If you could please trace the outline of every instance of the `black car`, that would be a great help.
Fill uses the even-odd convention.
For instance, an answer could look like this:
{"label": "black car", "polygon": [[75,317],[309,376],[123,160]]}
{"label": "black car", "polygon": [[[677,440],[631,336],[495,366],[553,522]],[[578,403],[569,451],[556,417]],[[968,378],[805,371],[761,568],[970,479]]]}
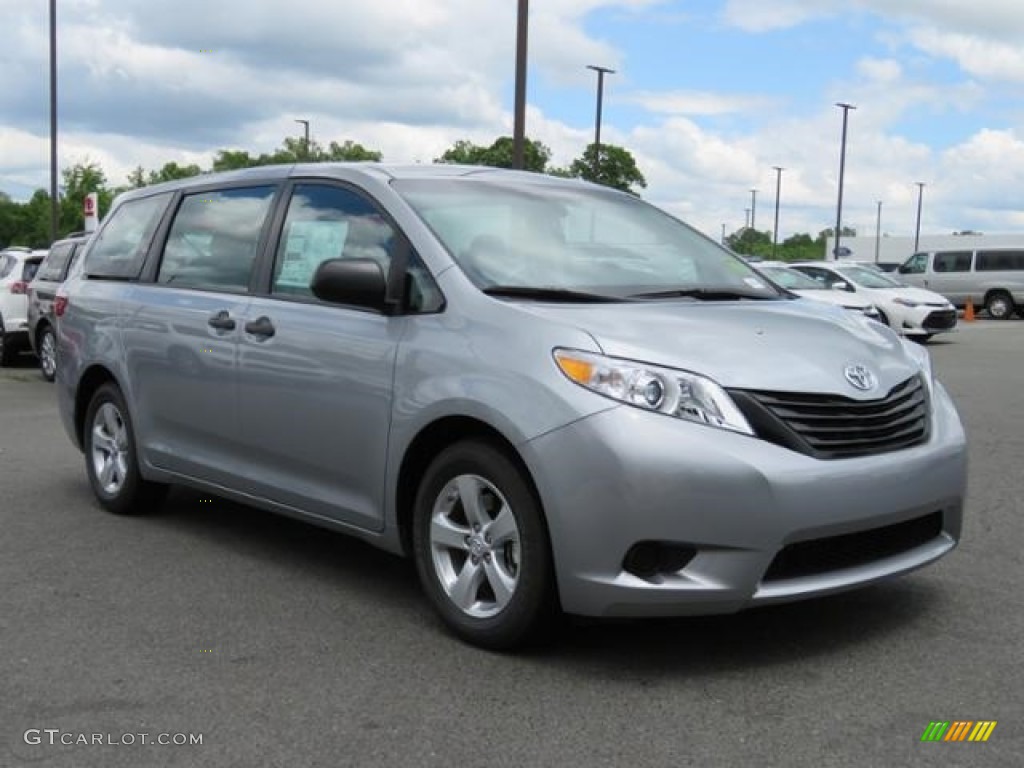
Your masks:
{"label": "black car", "polygon": [[54,242],[29,286],[28,316],[29,340],[33,351],[39,359],[42,376],[48,381],[54,381],[57,365],[54,302],[57,290],[66,278],[83,251],[90,236],[80,233],[76,233],[66,238]]}

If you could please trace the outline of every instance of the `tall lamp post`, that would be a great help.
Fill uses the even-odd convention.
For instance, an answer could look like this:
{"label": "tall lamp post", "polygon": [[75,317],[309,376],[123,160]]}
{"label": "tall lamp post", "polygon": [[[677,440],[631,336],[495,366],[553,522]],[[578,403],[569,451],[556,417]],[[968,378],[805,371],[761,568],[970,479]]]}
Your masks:
{"label": "tall lamp post", "polygon": [[914,182],[918,187],[918,195],[916,221],[915,232],[914,251],[917,252],[919,247],[922,206],[924,182]]}
{"label": "tall lamp post", "polygon": [[750,227],[751,229],[755,229],[756,210],[756,189],[751,189],[750,192],[751,192]]}
{"label": "tall lamp post", "polygon": [[528,0],[518,0],[516,45],[514,115],[512,168],[520,170],[524,168],[525,146],[526,79],[527,73],[528,25],[529,4]]}
{"label": "tall lamp post", "polygon": [[777,166],[772,167],[776,172],[776,184],[775,205],[773,234],[772,259],[774,260],[776,255],[778,240],[779,219],[780,205],[781,179],[784,168]]}
{"label": "tall lamp post", "polygon": [[604,76],[607,74],[614,74],[615,70],[595,65],[587,65],[587,68],[596,71],[598,76],[597,85],[595,126],[595,136],[594,143],[595,149],[593,165],[594,181],[598,182],[598,177],[600,165],[601,129],[602,116]]}
{"label": "tall lamp post", "polygon": [[310,121],[306,119],[296,119],[295,122],[304,125],[304,131],[303,160],[309,161],[309,149],[310,145],[309,128]]}
{"label": "tall lamp post", "polygon": [[843,110],[843,115],[838,190],[837,215],[836,220],[835,235],[834,258],[839,259],[840,251],[843,193],[848,119],[848,114],[851,109],[856,109],[856,107],[847,103],[838,103],[835,105]]}
{"label": "tall lamp post", "polygon": [[876,228],[875,243],[875,262],[878,264],[880,252],[881,211],[882,207],[882,202],[880,199],[877,203]]}
{"label": "tall lamp post", "polygon": [[[56,28],[57,24],[56,7],[56,0],[50,0],[49,7],[49,36],[50,80],[50,120],[51,124],[50,151],[50,197],[51,211],[50,234],[51,242],[57,239],[59,207],[58,194],[57,147],[57,43]],[[73,201],[80,206],[83,201]]]}

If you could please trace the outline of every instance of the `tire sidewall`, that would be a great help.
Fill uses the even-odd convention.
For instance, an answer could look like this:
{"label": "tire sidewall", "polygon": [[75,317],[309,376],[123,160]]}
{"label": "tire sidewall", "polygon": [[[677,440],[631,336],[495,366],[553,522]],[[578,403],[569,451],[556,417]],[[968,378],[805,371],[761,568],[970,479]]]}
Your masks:
{"label": "tire sidewall", "polygon": [[[477,645],[497,649],[513,647],[536,635],[551,613],[553,600],[553,580],[549,539],[541,508],[522,472],[503,452],[484,442],[466,441],[454,445],[441,452],[426,471],[417,491],[413,521],[413,551],[417,572],[423,589],[445,623],[462,638]],[[430,541],[430,525],[434,504],[441,490],[455,477],[464,474],[478,475],[494,485],[505,498],[515,518],[520,538],[520,571],[515,592],[507,606],[496,616],[481,618],[468,616],[452,602],[445,592],[435,571]]]}
{"label": "tire sidewall", "polygon": [[[1003,320],[1007,319],[1013,315],[1015,310],[1012,300],[1008,295],[1001,292],[992,295],[986,303],[986,309],[990,317],[994,319]],[[1004,307],[1005,311],[999,314],[992,311],[993,306],[1000,304]]]}
{"label": "tire sidewall", "polygon": [[[141,509],[144,482],[139,474],[136,446],[132,422],[127,406],[119,389],[112,384],[104,384],[95,393],[90,401],[86,414],[83,441],[87,475],[93,491],[99,503],[107,510],[116,514],[136,514],[147,510]],[[125,425],[127,436],[126,476],[119,492],[112,494],[105,492],[95,472],[92,454],[92,434],[96,414],[103,405],[108,403],[114,406]]]}
{"label": "tire sidewall", "polygon": [[[40,353],[40,371],[42,376],[46,381],[51,382],[55,380],[57,368],[56,347],[56,337],[52,328],[48,326],[40,333],[37,347]],[[50,374],[45,370],[42,353],[44,348],[46,337],[50,337],[53,348],[53,370]]]}

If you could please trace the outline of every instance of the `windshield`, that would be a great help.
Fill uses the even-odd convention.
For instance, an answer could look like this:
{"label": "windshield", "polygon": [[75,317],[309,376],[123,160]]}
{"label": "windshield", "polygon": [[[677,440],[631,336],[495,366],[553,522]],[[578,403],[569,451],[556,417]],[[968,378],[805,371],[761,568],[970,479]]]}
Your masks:
{"label": "windshield", "polygon": [[901,283],[874,269],[856,266],[849,266],[836,269],[840,275],[854,283],[863,287],[875,289],[883,289],[904,287]]}
{"label": "windshield", "polygon": [[779,285],[790,290],[826,290],[825,286],[800,272],[788,268],[776,267],[766,267],[762,266],[761,271],[770,279]]}
{"label": "windshield", "polygon": [[781,294],[751,268],[706,237],[658,209],[626,194],[578,185],[525,181],[521,179],[397,179],[392,185],[428,225],[469,278],[481,289],[500,288],[558,290],[620,298],[688,298],[692,300],[723,300],[739,298],[776,298]]}

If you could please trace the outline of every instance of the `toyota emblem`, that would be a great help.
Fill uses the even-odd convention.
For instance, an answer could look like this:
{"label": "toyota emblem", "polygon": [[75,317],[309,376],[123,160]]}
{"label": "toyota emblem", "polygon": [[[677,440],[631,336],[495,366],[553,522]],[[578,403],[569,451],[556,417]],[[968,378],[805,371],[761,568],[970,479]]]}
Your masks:
{"label": "toyota emblem", "polygon": [[847,365],[844,371],[845,379],[855,388],[862,391],[868,391],[874,388],[877,383],[876,377],[868,368],[862,365]]}

